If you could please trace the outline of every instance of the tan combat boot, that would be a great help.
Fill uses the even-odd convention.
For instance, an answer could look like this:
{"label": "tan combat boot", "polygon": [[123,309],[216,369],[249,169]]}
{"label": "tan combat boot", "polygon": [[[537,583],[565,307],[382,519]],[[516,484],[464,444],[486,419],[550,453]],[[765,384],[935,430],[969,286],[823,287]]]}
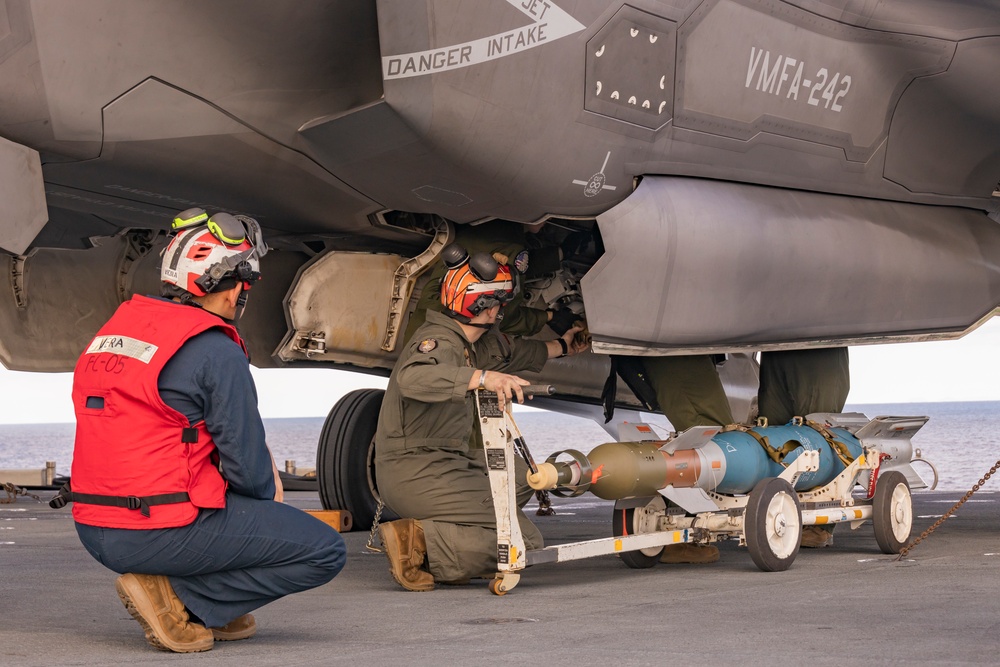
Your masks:
{"label": "tan combat boot", "polygon": [[433,576],[422,567],[426,551],[426,546],[422,527],[419,522],[413,519],[401,519],[396,521],[379,524],[379,533],[385,553],[389,561],[389,571],[395,581],[408,590],[420,592],[433,590],[434,586]]}
{"label": "tan combat boot", "polygon": [[713,545],[704,545],[687,543],[665,546],[660,559],[660,563],[679,564],[704,564],[713,563],[719,560],[719,549]]}
{"label": "tan combat boot", "polygon": [[183,603],[175,594],[166,576],[128,573],[117,578],[115,586],[118,594],[130,615],[143,627],[147,642],[161,650],[183,653],[207,651],[212,648],[214,642],[212,632],[200,624],[190,622],[188,614]]}
{"label": "tan combat boot", "polygon": [[802,527],[801,542],[801,546],[807,548],[821,548],[833,545],[833,533],[816,525],[808,525]]}
{"label": "tan combat boot", "polygon": [[210,628],[213,636],[216,641],[231,641],[247,639],[255,634],[257,627],[254,616],[248,613],[233,620],[221,627],[216,627]]}

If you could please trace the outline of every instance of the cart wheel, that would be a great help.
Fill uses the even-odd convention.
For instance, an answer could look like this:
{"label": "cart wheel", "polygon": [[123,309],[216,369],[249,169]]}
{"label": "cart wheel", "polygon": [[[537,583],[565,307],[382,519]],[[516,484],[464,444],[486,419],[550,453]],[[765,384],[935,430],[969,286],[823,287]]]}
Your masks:
{"label": "cart wheel", "polygon": [[744,529],[746,542],[753,561],[762,571],[783,571],[789,568],[798,553],[801,539],[802,526],[800,505],[797,494],[789,483],[779,478],[766,478],[758,483],[751,492],[745,512]]}
{"label": "cart wheel", "polygon": [[501,596],[505,595],[508,591],[502,586],[503,580],[498,578],[495,578],[489,582],[489,588],[490,592],[497,596]]}
{"label": "cart wheel", "polygon": [[882,552],[888,554],[899,553],[909,539],[913,519],[911,494],[905,476],[896,470],[879,475],[873,499],[873,523],[876,540]]}
{"label": "cart wheel", "polygon": [[[615,537],[627,536],[655,532],[658,517],[664,515],[666,504],[661,496],[654,496],[645,507],[615,509],[613,515],[613,533]],[[641,569],[653,567],[657,564],[664,548],[660,546],[645,549],[623,552],[618,555],[628,568]]]}

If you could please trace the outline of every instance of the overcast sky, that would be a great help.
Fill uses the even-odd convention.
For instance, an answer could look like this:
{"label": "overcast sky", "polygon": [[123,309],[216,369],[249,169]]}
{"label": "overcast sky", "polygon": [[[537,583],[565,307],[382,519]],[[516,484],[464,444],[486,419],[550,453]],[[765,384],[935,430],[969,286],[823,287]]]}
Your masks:
{"label": "overcast sky", "polygon": [[[852,404],[1000,400],[1000,317],[994,319],[960,340],[851,347],[851,390],[848,401]],[[385,386],[386,379],[368,375],[323,369],[253,369],[263,417],[323,417],[343,394],[353,389]],[[68,373],[51,374],[14,372],[0,368],[0,424],[70,422],[74,420],[70,395],[72,375]]]}

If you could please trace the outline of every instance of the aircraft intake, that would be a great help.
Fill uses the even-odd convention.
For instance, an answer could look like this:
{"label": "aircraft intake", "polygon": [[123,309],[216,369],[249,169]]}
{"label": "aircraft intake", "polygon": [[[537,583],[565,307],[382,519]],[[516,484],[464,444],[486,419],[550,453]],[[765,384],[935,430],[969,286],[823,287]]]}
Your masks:
{"label": "aircraft intake", "polygon": [[[602,443],[585,456],[574,450],[565,450],[554,454],[538,466],[538,473],[528,474],[528,483],[536,490],[552,490],[560,495],[578,495],[586,491],[604,499],[618,499],[656,495],[661,489],[695,487],[721,494],[742,494],[750,492],[760,480],[770,477],[776,477],[805,451],[818,451],[819,469],[800,474],[794,485],[795,490],[804,491],[828,484],[864,451],[862,443],[845,428],[829,428],[822,424],[798,419],[784,426],[730,427],[720,432],[717,427],[695,427],[668,441],[634,441]],[[891,453],[894,459],[906,456],[910,448],[901,448]],[[568,455],[571,460],[559,460]]]}

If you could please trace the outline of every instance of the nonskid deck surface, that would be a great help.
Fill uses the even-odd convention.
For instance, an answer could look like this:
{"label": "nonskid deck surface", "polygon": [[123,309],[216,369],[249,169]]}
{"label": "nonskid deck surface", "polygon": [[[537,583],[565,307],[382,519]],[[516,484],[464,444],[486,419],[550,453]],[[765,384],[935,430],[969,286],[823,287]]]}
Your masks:
{"label": "nonskid deck surface", "polygon": [[[527,569],[517,587],[503,598],[488,594],[486,580],[418,595],[403,591],[391,580],[384,555],[366,551],[367,531],[345,533],[350,557],[344,570],[330,585],[276,602],[255,612],[260,630],[250,641],[219,644],[211,652],[194,656],[166,655],[150,647],[114,592],[115,574],[95,562],[79,544],[68,509],[57,511],[26,497],[0,507],[0,665],[103,665],[198,661],[198,665],[359,664],[384,665],[497,664],[678,664],[698,665],[993,664],[1000,640],[995,600],[1000,596],[1000,496],[986,486],[901,563],[879,552],[870,523],[854,531],[840,525],[833,547],[801,551],[788,572],[759,572],[746,549],[731,542],[721,543],[721,561],[710,565],[659,565],[648,570],[631,570],[612,555]],[[556,517],[533,517],[550,544],[608,536],[612,504],[592,499],[555,499]],[[916,492],[914,496],[915,535],[923,531],[963,495],[959,492]],[[316,494],[292,492],[288,502],[304,509],[320,507]]]}

